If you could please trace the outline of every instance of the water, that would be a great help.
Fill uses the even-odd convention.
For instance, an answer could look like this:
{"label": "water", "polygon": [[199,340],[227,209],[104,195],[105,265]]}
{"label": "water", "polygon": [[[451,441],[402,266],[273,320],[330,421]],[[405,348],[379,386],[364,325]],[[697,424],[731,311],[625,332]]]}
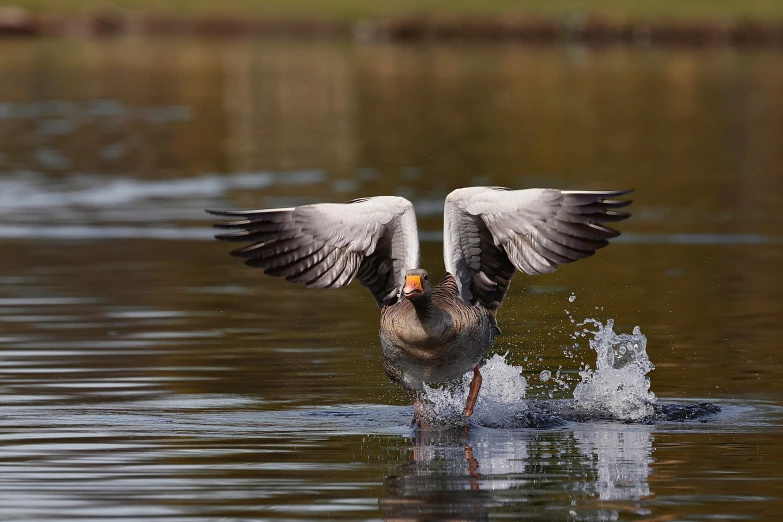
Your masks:
{"label": "water", "polygon": [[649,391],[650,380],[647,374],[655,368],[646,352],[647,340],[638,327],[634,327],[632,334],[616,334],[613,330],[613,320],[608,320],[606,326],[592,319],[591,322],[598,328],[594,338],[589,341],[590,347],[597,353],[596,369],[592,370],[588,367],[579,373],[581,379],[574,391],[574,398],[579,408],[591,415],[605,413],[616,419],[635,421],[650,417],[654,414],[655,394]]}
{"label": "water", "polygon": [[[552,520],[776,520],[783,507],[783,399],[780,349],[783,279],[780,275],[783,76],[777,51],[654,50],[481,46],[356,46],[324,43],[0,41],[0,380],[0,519],[244,520],[498,518]],[[204,208],[270,207],[379,194],[400,194],[413,200],[423,233],[423,263],[437,279],[441,273],[441,200],[453,188],[472,184],[600,189],[634,187],[633,215],[615,245],[549,276],[517,277],[498,317],[503,331],[485,369],[485,387],[469,424],[459,417],[464,383],[434,394],[438,427],[411,432],[408,398],[383,375],[377,338],[378,311],[362,287],[314,292],[263,276],[228,257],[226,245],[214,242]]]}

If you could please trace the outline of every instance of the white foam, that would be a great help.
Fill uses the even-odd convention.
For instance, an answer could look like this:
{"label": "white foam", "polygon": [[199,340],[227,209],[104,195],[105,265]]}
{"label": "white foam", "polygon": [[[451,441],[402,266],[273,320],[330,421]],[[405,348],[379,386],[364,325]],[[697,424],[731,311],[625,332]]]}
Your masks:
{"label": "white foam", "polygon": [[[501,427],[519,426],[541,414],[550,417],[554,414],[563,419],[611,419],[635,421],[653,417],[656,398],[649,390],[650,382],[646,374],[654,368],[646,353],[647,339],[636,326],[631,334],[613,332],[614,321],[610,319],[605,325],[594,319],[587,319],[577,326],[590,325],[598,330],[583,329],[575,337],[594,335],[589,344],[596,355],[595,370],[586,365],[579,373],[582,381],[573,389],[573,401],[545,401],[550,407],[542,407],[543,401],[526,401],[527,382],[523,374],[524,368],[507,363],[506,355],[493,355],[482,368],[483,385],[471,420],[479,425]],[[430,404],[424,418],[431,424],[441,423],[453,425],[467,422],[463,414],[473,372],[465,373],[459,382],[437,387],[425,387],[424,400]],[[539,374],[540,387],[548,385],[568,391],[568,386],[558,370],[554,377],[548,369]]]}
{"label": "white foam", "polygon": [[[483,425],[507,425],[511,419],[527,412],[527,406],[524,400],[528,381],[521,375],[522,368],[514,366],[506,362],[506,355],[494,354],[481,369],[483,384],[474,411],[473,420]],[[461,421],[473,374],[471,370],[465,374],[460,382],[451,386],[445,385],[435,388],[425,386],[424,398],[433,405],[428,415],[429,419],[452,423]]]}
{"label": "white foam", "polygon": [[596,369],[592,370],[589,366],[579,373],[582,379],[574,391],[575,407],[583,412],[593,415],[605,415],[624,420],[638,420],[654,415],[655,394],[649,391],[650,381],[646,374],[655,368],[646,353],[647,340],[637,325],[631,334],[616,334],[613,330],[614,320],[608,320],[605,326],[593,319],[589,319],[580,324],[591,323],[599,329],[594,332],[594,338],[589,341],[591,347],[596,353]]}

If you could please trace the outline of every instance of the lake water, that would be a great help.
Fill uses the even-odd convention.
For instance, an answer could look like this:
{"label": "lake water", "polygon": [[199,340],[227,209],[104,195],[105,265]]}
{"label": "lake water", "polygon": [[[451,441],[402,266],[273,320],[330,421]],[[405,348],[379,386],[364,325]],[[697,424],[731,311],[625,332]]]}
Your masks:
{"label": "lake water", "polygon": [[[783,146],[783,54],[761,51],[499,46],[359,46],[327,42],[113,41],[0,41],[0,517],[4,520],[309,520],[314,519],[777,520],[783,509]],[[230,246],[214,241],[204,208],[274,207],[383,194],[399,194],[414,201],[422,230],[422,265],[442,277],[442,200],[451,189],[475,184],[574,189],[635,188],[632,217],[615,243],[597,255],[540,278],[517,275],[499,317],[501,328],[474,419],[425,430],[408,430],[412,407],[381,370],[377,308],[358,283],[338,291],[312,291],[265,276],[226,255]],[[637,326],[651,364],[648,398],[644,371],[623,377],[601,367],[611,397],[588,394],[575,404],[574,390],[598,358],[589,343],[598,327],[590,318],[627,335]],[[431,391],[444,417],[461,390]],[[651,414],[637,415],[620,404],[627,400]]]}

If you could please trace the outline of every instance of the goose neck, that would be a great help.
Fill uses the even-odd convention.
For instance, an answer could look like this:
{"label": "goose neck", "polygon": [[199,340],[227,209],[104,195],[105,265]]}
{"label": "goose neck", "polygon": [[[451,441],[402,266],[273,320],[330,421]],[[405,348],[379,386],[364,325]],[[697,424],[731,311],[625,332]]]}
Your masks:
{"label": "goose neck", "polygon": [[420,319],[424,319],[428,318],[432,316],[435,308],[431,298],[422,297],[412,301],[414,307],[417,315]]}

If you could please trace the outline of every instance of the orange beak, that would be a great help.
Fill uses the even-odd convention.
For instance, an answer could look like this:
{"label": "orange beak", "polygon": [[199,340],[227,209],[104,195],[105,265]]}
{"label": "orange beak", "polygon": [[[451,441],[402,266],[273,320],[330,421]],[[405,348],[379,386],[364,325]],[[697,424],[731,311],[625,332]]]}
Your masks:
{"label": "orange beak", "polygon": [[406,282],[403,291],[404,296],[410,298],[417,298],[423,294],[423,289],[420,276],[416,275],[406,276]]}

